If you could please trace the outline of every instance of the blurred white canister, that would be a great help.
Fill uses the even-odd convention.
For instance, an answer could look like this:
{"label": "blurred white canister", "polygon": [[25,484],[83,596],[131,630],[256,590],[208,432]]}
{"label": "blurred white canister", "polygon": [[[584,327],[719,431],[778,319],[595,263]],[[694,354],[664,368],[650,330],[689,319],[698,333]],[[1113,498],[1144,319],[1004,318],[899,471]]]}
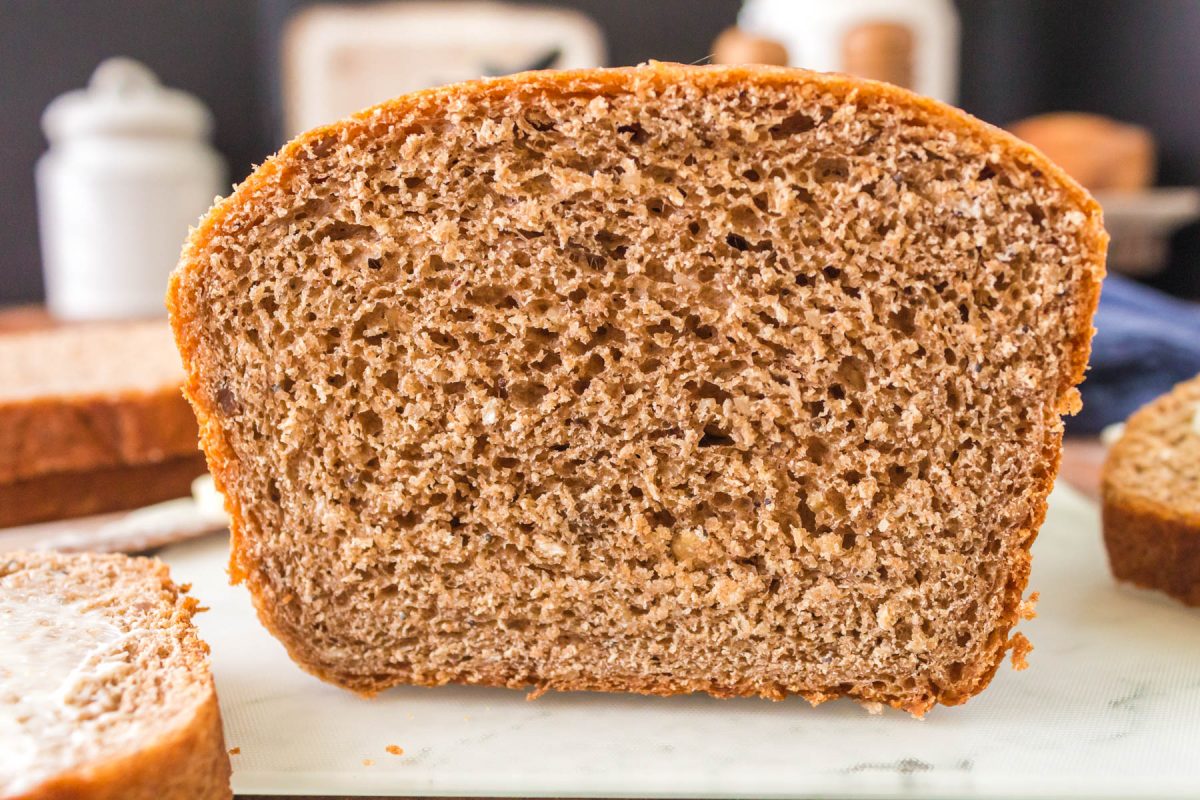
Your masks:
{"label": "blurred white canister", "polygon": [[225,185],[225,164],[209,143],[213,122],[207,107],[191,94],[163,87],[148,67],[127,58],[112,58],[98,65],[86,89],[69,92],[55,99],[44,112],[41,125],[51,145],[36,167],[40,229],[47,304],[52,314],[65,319],[99,319],[163,315],[167,281],[188,231]]}
{"label": "blurred white canister", "polygon": [[789,65],[816,70],[840,72],[889,81],[952,104],[957,99],[959,28],[957,12],[952,0],[745,0],[738,17],[738,26],[747,33],[777,41],[787,49]]}

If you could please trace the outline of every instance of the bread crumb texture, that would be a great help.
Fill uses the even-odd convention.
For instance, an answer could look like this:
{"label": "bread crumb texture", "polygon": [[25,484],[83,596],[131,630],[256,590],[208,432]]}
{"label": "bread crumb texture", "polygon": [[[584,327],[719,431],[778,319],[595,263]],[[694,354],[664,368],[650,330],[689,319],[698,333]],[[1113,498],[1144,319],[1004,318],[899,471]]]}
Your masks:
{"label": "bread crumb texture", "polygon": [[1097,206],[1055,167],[1018,141],[959,112],[886,85],[784,69],[653,66],[516,76],[409,95],[295,140],[217,207],[194,233],[172,282],[170,305],[209,459],[234,511],[233,574],[247,581],[263,619],[307,670],[364,693],[399,684],[473,683],[519,687],[806,697],[815,703],[842,694],[922,712],[935,702],[958,703],[985,685],[1006,651],[1058,457],[1062,420],[1085,364],[1106,241]]}
{"label": "bread crumb texture", "polygon": [[1010,640],[1009,646],[1011,651],[1011,663],[1014,670],[1023,671],[1029,667],[1028,656],[1033,651],[1033,646],[1026,636],[1021,633],[1015,633]]}

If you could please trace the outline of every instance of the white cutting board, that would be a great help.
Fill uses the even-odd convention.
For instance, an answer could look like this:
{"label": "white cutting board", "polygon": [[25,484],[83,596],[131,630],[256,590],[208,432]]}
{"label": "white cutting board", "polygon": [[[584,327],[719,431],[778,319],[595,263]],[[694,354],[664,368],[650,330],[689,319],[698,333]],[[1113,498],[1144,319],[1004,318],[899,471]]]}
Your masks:
{"label": "white cutting board", "polygon": [[[850,701],[835,701],[814,709],[803,701],[716,700],[699,696],[660,698],[580,693],[550,694],[530,703],[520,692],[478,688],[396,689],[368,701],[318,681],[291,664],[280,645],[259,627],[244,589],[227,586],[223,536],[171,547],[161,555],[211,611],[197,618],[202,635],[210,643],[229,747],[241,749],[233,758],[235,791],[260,794],[401,795],[879,797],[1200,797],[1200,610],[1187,609],[1152,593],[1117,587],[1108,575],[1095,506],[1061,485],[1052,496],[1049,517],[1036,546],[1031,587],[1042,592],[1038,619],[1020,626],[1036,646],[1024,673],[1004,665],[988,690],[965,706],[935,709],[921,722],[893,710],[873,717]],[[389,744],[403,749],[403,756],[388,753]]]}

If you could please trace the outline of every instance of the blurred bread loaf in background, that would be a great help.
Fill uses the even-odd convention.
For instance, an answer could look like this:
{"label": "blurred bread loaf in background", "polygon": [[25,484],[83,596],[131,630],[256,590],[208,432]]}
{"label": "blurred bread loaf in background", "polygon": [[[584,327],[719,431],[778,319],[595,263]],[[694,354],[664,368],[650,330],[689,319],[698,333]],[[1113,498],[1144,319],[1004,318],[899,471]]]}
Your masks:
{"label": "blurred bread loaf in background", "polygon": [[[0,528],[137,507],[189,494],[192,480],[205,472],[204,459],[197,449],[196,421],[181,393],[183,373],[165,320],[43,327],[39,329],[0,332]],[[28,316],[23,324],[35,327],[41,323],[36,316]]]}
{"label": "blurred bread loaf in background", "polygon": [[1156,167],[1156,149],[1152,134],[1146,128],[1122,122],[1100,115],[1075,112],[1055,112],[1027,118],[1010,126],[1011,132],[1038,148],[1090,191],[1114,190],[1131,191],[1146,189],[1154,183]]}

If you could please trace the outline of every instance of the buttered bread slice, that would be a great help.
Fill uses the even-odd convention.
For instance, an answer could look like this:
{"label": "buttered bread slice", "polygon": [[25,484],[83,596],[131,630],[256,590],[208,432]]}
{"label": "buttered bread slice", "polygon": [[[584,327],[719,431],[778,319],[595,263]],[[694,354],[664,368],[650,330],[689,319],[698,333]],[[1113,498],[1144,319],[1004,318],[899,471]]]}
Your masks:
{"label": "buttered bread slice", "polygon": [[1107,245],[1099,207],[1060,170],[1027,145],[956,110],[887,85],[795,69],[650,65],[637,68],[519,75],[410,94],[294,140],[212,210],[189,239],[168,300],[209,462],[233,512],[232,575],[248,584],[262,619],[307,670],[363,693],[398,684],[471,683],[545,689],[857,698],[922,712],[935,703],[959,703],[985,686],[1013,641],[1034,540],[1057,468],[1064,413],[1076,407]]}
{"label": "buttered bread slice", "polygon": [[205,645],[197,638],[190,619],[197,605],[170,582],[166,567],[157,561],[118,556],[0,553],[0,798],[58,798],[144,800],[213,800],[230,797],[230,768]]}

